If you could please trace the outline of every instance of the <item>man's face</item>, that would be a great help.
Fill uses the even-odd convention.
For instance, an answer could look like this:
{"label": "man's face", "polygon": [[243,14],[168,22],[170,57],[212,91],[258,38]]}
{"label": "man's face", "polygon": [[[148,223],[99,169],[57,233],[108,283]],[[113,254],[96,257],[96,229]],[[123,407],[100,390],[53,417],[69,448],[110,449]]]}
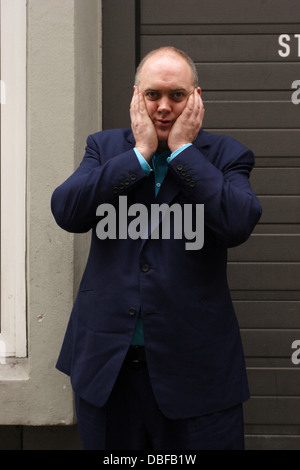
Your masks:
{"label": "man's face", "polygon": [[[193,78],[192,72],[186,61],[178,55],[171,54],[167,55],[161,55],[157,54],[148,59],[142,68],[139,78],[138,88],[144,97],[148,113],[155,127],[160,145],[166,147],[169,134],[173,125],[185,108],[188,98],[194,89]],[[201,93],[200,87],[196,90]]]}

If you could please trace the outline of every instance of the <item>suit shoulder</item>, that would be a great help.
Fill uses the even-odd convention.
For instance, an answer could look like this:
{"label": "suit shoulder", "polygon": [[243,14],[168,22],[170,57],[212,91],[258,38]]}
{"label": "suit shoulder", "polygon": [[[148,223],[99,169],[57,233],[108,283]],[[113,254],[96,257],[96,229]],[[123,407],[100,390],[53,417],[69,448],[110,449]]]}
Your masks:
{"label": "suit shoulder", "polygon": [[88,139],[92,139],[93,140],[97,143],[101,143],[107,141],[120,141],[130,139],[132,135],[132,133],[131,129],[121,128],[117,129],[113,129],[103,130],[93,133],[88,136]]}
{"label": "suit shoulder", "polygon": [[209,146],[216,151],[227,154],[228,153],[232,155],[236,155],[237,156],[241,154],[247,154],[252,157],[253,155],[253,151],[240,142],[234,138],[230,136],[219,134],[221,135],[214,134],[207,132],[202,131],[205,133],[205,138]]}
{"label": "suit shoulder", "polygon": [[214,163],[218,166],[223,167],[230,165],[236,161],[243,161],[253,167],[254,161],[254,155],[252,151],[244,145],[231,136],[214,134],[204,131],[203,130],[202,141],[205,141],[208,147],[208,158]]}
{"label": "suit shoulder", "polygon": [[91,149],[101,156],[100,160],[102,163],[109,159],[133,148],[134,146],[134,140],[133,135],[131,129],[112,129],[110,130],[105,130],[97,132],[88,136],[87,141],[87,151],[90,151]]}
{"label": "suit shoulder", "polygon": [[249,150],[247,147],[233,137],[221,134],[213,134],[209,132],[205,131],[203,131],[203,135],[210,146],[215,146],[221,148],[234,148],[244,150]]}

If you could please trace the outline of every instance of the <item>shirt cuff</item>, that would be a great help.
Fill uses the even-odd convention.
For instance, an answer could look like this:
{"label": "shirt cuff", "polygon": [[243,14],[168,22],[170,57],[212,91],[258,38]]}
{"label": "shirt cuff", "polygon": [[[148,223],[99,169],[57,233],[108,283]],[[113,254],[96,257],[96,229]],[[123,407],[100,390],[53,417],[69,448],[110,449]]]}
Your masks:
{"label": "shirt cuff", "polygon": [[134,149],[133,149],[140,163],[142,168],[147,176],[149,175],[151,171],[153,171],[152,169],[148,163],[138,150],[134,147]]}
{"label": "shirt cuff", "polygon": [[168,163],[169,162],[174,158],[180,153],[187,148],[193,144],[191,143],[187,143],[189,144],[186,144],[174,151],[170,156],[170,157],[167,158]]}

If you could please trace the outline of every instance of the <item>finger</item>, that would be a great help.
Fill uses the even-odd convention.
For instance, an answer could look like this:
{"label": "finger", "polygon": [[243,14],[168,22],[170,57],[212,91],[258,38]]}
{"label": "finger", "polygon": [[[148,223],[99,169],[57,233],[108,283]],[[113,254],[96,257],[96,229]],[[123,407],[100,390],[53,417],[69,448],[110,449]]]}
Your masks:
{"label": "finger", "polygon": [[185,107],[182,113],[184,119],[185,118],[189,118],[191,115],[193,111],[194,107],[194,94],[195,93],[191,92],[186,102],[186,103]]}
{"label": "finger", "polygon": [[199,97],[199,101],[200,105],[199,114],[200,128],[202,127],[205,113],[205,109],[202,98],[201,97],[200,95]]}
{"label": "finger", "polygon": [[140,112],[144,111],[144,101],[142,93],[138,92],[138,101],[139,111],[142,111]]}
{"label": "finger", "polygon": [[138,89],[136,85],[134,85],[133,89],[133,93],[131,102],[134,103],[136,101],[138,94]]}
{"label": "finger", "polygon": [[202,99],[201,96],[199,96],[200,100],[200,112],[202,115],[203,116],[204,116],[205,110],[204,104]]}
{"label": "finger", "polygon": [[187,105],[190,110],[193,110],[195,102],[195,92],[193,92],[195,91],[191,92],[189,96],[187,101]]}
{"label": "finger", "polygon": [[133,89],[134,89],[130,105],[130,110],[131,110],[135,103],[136,99],[136,86],[134,86]]}
{"label": "finger", "polygon": [[194,92],[195,100],[195,106],[196,104],[198,111],[201,107],[201,105],[202,101],[201,96],[197,90],[196,88]]}
{"label": "finger", "polygon": [[143,119],[150,119],[147,108],[145,100],[143,93],[139,92],[138,95],[138,110],[141,115]]}
{"label": "finger", "polygon": [[198,94],[199,104],[200,102],[200,107],[203,107],[204,109],[204,106],[202,98],[200,94]]}
{"label": "finger", "polygon": [[202,99],[200,95],[196,90],[194,95],[195,99],[195,100],[193,112],[193,117],[197,118],[198,117],[202,115],[204,108]]}
{"label": "finger", "polygon": [[140,95],[137,90],[135,90],[130,107],[130,115],[132,120],[136,121],[141,119],[143,114],[143,106],[141,103],[141,99]]}

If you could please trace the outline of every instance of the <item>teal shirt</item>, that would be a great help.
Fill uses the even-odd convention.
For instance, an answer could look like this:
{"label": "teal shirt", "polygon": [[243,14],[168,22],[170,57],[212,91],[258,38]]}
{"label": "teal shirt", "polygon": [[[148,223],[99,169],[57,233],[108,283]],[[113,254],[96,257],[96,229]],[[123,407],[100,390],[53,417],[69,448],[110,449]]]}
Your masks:
{"label": "teal shirt", "polygon": [[[167,150],[161,153],[155,153],[152,158],[152,168],[136,148],[133,148],[141,165],[147,176],[154,170],[155,188],[155,196],[157,195],[159,190],[168,170],[168,163],[179,154],[179,153],[192,144],[186,144],[171,154],[170,150]],[[140,314],[137,320],[135,331],[132,340],[131,345],[144,345],[144,341],[143,328],[141,314]]]}

